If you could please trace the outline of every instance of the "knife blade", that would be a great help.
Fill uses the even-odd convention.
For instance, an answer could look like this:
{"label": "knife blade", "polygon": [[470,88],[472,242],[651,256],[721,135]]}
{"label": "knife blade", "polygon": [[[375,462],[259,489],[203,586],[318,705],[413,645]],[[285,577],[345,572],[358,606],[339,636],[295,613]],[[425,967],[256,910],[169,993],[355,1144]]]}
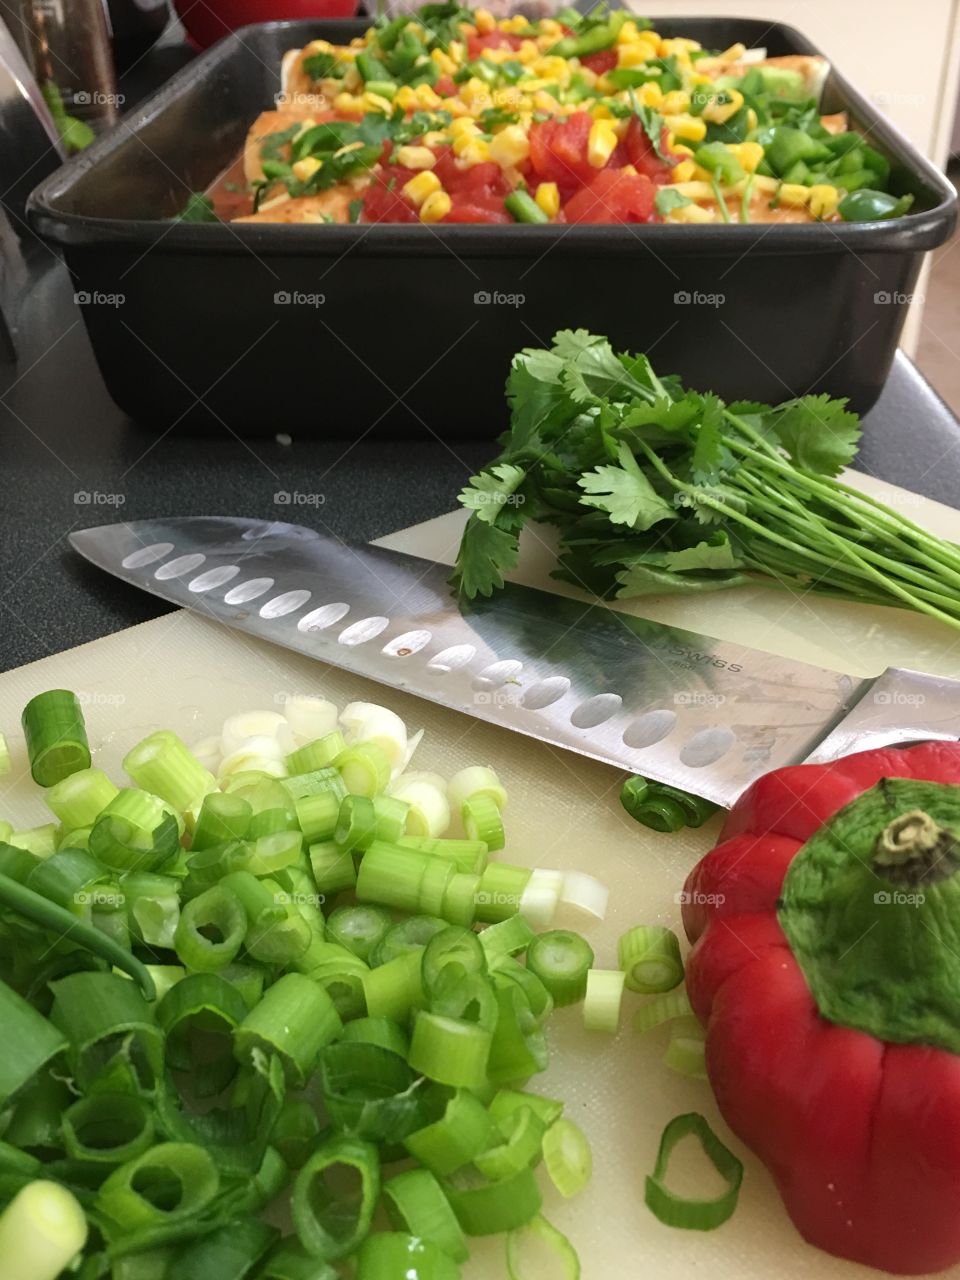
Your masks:
{"label": "knife blade", "polygon": [[457,603],[448,586],[449,567],[382,547],[352,546],[295,524],[234,517],[188,517],[120,523],[73,532],[69,541],[90,562],[133,585],[223,624],[505,728],[730,805],[756,776],[806,758],[822,760],[872,745],[960,734],[960,682],[893,669],[874,679],[861,679],[628,615],[595,601],[582,602],[509,582],[494,598]]}

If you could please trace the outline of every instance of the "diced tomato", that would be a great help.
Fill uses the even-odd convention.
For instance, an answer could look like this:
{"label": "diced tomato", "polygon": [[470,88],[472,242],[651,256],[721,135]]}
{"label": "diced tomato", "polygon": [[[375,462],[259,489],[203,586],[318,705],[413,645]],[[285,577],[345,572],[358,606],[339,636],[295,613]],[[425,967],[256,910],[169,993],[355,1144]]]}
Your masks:
{"label": "diced tomato", "polygon": [[614,48],[586,56],[580,59],[581,64],[591,70],[599,76],[616,67],[618,60],[618,51]]}
{"label": "diced tomato", "polygon": [[396,165],[384,165],[382,169],[374,170],[371,176],[371,182],[363,197],[363,214],[361,220],[365,223],[387,222],[396,223],[416,223],[419,217],[418,210],[402,191],[404,185],[416,172]]}
{"label": "diced tomato", "polygon": [[522,43],[522,38],[514,34],[506,33],[498,30],[482,35],[473,35],[468,38],[467,47],[468,59],[472,61],[481,57],[485,50],[492,49],[508,49],[515,50],[519,49]]}
{"label": "diced tomato", "polygon": [[592,182],[574,195],[564,204],[566,222],[585,224],[616,223],[643,223],[654,221],[656,187],[648,176],[625,173],[621,170],[605,169],[596,173]]}
{"label": "diced tomato", "polygon": [[[672,164],[664,161],[657,154],[641,122],[637,117],[632,117],[624,141],[629,162],[636,168],[638,173],[646,176],[658,186],[670,181],[673,164],[678,163],[680,157],[676,157]],[[668,155],[668,133],[664,127],[661,134],[661,151]]]}
{"label": "diced tomato", "polygon": [[466,192],[453,197],[453,204],[451,210],[444,219],[444,223],[469,223],[504,224],[514,222],[513,218],[504,210],[502,198],[496,206],[491,202],[474,201]]}
{"label": "diced tomato", "polygon": [[452,196],[460,192],[485,193],[498,197],[501,201],[508,194],[510,189],[499,166],[492,161],[480,163],[468,168],[460,168],[452,149],[446,148],[437,153],[438,158],[433,170],[444,188]]}
{"label": "diced tomato", "polygon": [[539,180],[556,183],[567,195],[578,187],[590,182],[597,172],[588,160],[588,142],[593,119],[588,112],[575,112],[563,120],[551,120],[532,124],[529,131],[531,168]]}
{"label": "diced tomato", "polygon": [[444,76],[440,77],[434,86],[434,91],[441,97],[451,97],[456,95],[458,88],[450,76]]}

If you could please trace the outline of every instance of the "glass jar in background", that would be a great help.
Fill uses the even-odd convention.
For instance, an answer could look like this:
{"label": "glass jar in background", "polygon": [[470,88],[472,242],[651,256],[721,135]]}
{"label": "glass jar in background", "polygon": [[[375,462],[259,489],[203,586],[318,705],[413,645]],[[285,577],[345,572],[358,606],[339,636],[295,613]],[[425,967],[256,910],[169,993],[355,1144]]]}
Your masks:
{"label": "glass jar in background", "polygon": [[104,0],[0,0],[0,11],[31,67],[68,151],[77,151],[88,145],[96,133],[116,122],[121,104],[116,83],[109,22]]}

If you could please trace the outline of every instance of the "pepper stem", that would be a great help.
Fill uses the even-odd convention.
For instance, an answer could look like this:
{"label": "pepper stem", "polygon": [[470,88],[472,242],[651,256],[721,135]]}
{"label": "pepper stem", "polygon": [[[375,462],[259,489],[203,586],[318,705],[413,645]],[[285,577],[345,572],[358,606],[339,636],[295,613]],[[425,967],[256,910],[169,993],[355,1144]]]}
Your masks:
{"label": "pepper stem", "polygon": [[893,819],[880,833],[875,843],[872,861],[873,869],[891,884],[921,885],[937,883],[952,876],[960,866],[960,846],[955,836],[923,810],[914,809]]}

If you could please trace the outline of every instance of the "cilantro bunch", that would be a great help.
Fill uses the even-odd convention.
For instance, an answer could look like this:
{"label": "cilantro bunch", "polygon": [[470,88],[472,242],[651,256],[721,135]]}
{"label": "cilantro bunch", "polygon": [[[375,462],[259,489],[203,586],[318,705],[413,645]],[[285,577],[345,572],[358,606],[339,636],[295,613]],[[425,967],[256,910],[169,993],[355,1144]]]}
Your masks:
{"label": "cilantro bunch", "polygon": [[561,534],[555,576],[602,595],[628,598],[652,594],[705,592],[736,586],[761,576],[797,593],[812,591],[854,601],[905,606],[960,627],[960,547],[937,538],[835,478],[856,455],[860,422],[841,400],[811,395],[776,406],[744,402],[726,404],[716,395],[688,390],[674,377],[658,377],[645,355],[616,355],[606,339],[581,330],[558,332],[550,349],[525,349],[514,358],[507,384],[512,426],[501,438],[502,452],[458,497],[471,512],[461,543],[453,581],[465,598],[491,594],[517,562],[520,528],[529,520],[554,524]]}

